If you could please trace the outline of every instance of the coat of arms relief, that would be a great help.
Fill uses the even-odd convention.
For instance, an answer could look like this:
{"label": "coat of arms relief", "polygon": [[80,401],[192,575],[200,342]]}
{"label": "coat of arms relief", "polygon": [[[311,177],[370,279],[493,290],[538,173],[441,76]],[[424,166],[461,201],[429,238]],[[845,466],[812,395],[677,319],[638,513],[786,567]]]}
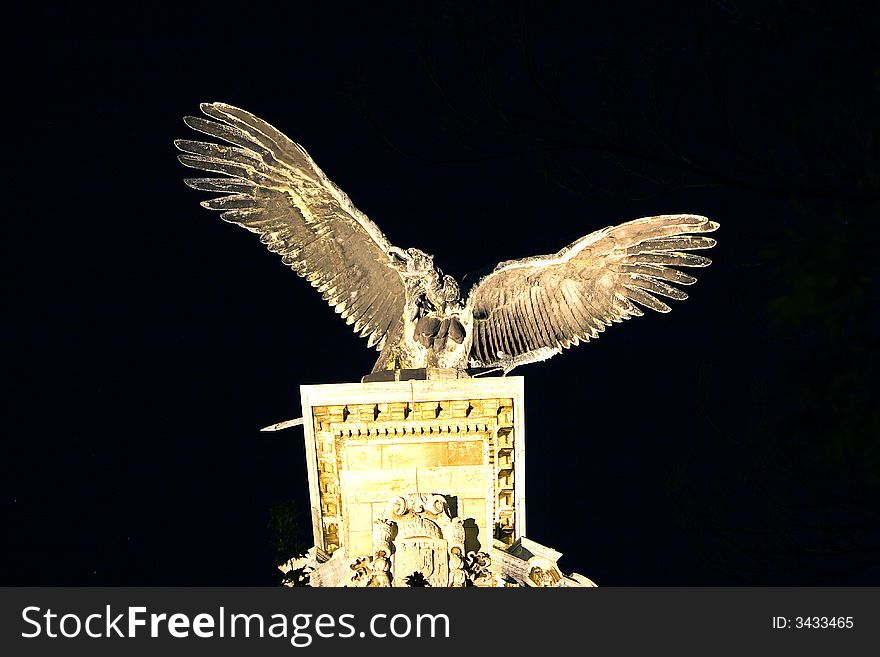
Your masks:
{"label": "coat of arms relief", "polygon": [[498,586],[490,569],[490,556],[484,552],[465,553],[465,531],[462,518],[452,516],[446,498],[438,494],[411,494],[394,497],[388,504],[385,517],[374,523],[372,555],[355,559],[351,565],[351,572],[343,586],[388,587],[424,586],[437,587]]}

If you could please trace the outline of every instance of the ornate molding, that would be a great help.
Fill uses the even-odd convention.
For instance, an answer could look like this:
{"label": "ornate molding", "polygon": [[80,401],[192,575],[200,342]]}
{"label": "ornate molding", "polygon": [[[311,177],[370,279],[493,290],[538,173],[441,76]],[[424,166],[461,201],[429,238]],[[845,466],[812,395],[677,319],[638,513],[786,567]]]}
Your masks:
{"label": "ornate molding", "polygon": [[467,556],[467,563],[466,570],[468,579],[472,582],[474,586],[494,586],[496,582],[491,568],[492,564],[491,556],[485,552],[480,552],[470,551]]}
{"label": "ornate molding", "polygon": [[409,514],[419,515],[426,513],[432,514],[438,516],[442,514],[449,515],[448,505],[445,497],[438,494],[407,494],[409,495],[398,496],[389,501],[386,514],[391,518],[399,518]]}
{"label": "ornate molding", "polygon": [[[494,482],[491,504],[491,526],[486,530],[508,543],[514,539],[516,532],[516,497],[513,462],[514,428],[513,399],[505,397],[448,400],[321,405],[311,407],[317,478],[315,521],[322,547],[331,554],[349,539],[341,531],[347,526],[340,478],[346,446],[397,442],[465,440],[465,436],[483,437],[490,455],[488,459]],[[423,495],[421,500],[394,499],[392,505],[421,504],[439,514],[437,503]]]}

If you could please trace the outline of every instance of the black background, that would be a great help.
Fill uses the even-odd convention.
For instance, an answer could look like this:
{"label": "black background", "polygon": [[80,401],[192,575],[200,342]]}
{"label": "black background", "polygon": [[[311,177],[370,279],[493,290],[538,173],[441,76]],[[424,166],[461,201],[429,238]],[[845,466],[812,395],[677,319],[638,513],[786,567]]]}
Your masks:
{"label": "black background", "polygon": [[258,427],[299,415],[298,385],[359,380],[376,358],[312,290],[247,233],[197,206],[203,196],[185,187],[171,140],[192,135],[180,120],[204,101],[221,100],[253,111],[305,146],[328,175],[400,246],[426,249],[456,278],[511,258],[550,252],[597,228],[654,213],[701,213],[721,222],[712,265],[669,316],[650,315],[612,328],[599,340],[515,372],[526,377],[528,536],[565,553],[561,565],[606,585],[878,584],[880,537],[876,327],[877,219],[880,195],[880,15],[876,3],[730,2],[688,3],[362,3],[320,8],[299,4],[96,9],[74,4],[7,18],[4,46],[4,338],[7,411],[2,452],[3,508],[0,583],[34,585],[276,585],[270,518],[273,504],[308,505],[301,432],[258,433]]}

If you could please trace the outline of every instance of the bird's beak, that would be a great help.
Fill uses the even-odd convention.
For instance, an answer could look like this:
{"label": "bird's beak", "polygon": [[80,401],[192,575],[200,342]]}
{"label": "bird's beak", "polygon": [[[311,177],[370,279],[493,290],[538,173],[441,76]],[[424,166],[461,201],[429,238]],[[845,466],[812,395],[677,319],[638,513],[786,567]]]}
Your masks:
{"label": "bird's beak", "polygon": [[401,249],[394,247],[388,251],[388,257],[389,257],[391,266],[399,271],[404,272],[406,271],[409,260],[406,253]]}

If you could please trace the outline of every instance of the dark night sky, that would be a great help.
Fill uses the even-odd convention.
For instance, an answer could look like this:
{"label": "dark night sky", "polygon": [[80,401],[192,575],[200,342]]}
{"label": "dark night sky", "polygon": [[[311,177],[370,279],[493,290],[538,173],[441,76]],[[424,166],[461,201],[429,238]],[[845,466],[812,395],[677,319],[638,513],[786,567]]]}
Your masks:
{"label": "dark night sky", "polygon": [[0,543],[1,585],[272,585],[278,582],[268,521],[273,504],[308,505],[302,432],[258,433],[259,426],[299,415],[299,385],[359,380],[376,358],[325,303],[252,236],[197,206],[203,196],[185,187],[171,140],[192,135],[180,118],[217,99],[247,108],[304,145],[327,174],[399,245],[420,247],[457,278],[510,258],[551,252],[600,227],[655,213],[701,213],[721,222],[713,264],[669,315],[650,314],[609,329],[601,339],[515,373],[526,377],[528,536],[565,553],[561,565],[607,585],[880,584],[880,420],[872,394],[877,382],[877,217],[880,206],[880,12],[874,3],[712,3],[504,3],[356,5],[238,11],[47,9],[10,21],[4,42],[6,231],[3,247],[7,407],[1,467],[4,539]]}

